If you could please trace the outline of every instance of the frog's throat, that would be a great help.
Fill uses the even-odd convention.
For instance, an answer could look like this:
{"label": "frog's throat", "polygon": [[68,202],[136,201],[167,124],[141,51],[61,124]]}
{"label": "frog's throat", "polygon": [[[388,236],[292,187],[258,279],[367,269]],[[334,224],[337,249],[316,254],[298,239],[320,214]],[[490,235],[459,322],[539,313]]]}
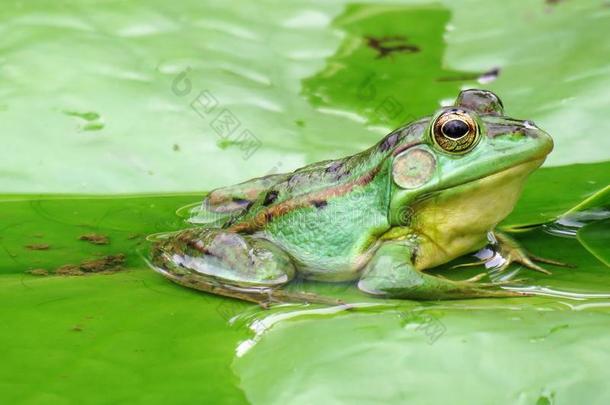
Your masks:
{"label": "frog's throat", "polygon": [[259,211],[255,216],[243,221],[238,222],[229,227],[227,231],[237,232],[252,233],[261,229],[275,218],[281,216],[298,209],[318,206],[321,202],[325,202],[330,198],[338,197],[346,194],[358,187],[364,186],[370,183],[380,171],[380,165],[370,171],[348,182],[328,188],[303,196],[299,196],[268,207]]}
{"label": "frog's throat", "polygon": [[414,215],[411,219],[411,229],[417,234],[423,237],[420,247],[421,253],[416,264],[419,268],[430,268],[446,262],[484,246],[487,233],[491,230],[511,212],[519,197],[528,174],[541,164],[544,159],[535,159],[454,187],[436,192],[413,205]]}

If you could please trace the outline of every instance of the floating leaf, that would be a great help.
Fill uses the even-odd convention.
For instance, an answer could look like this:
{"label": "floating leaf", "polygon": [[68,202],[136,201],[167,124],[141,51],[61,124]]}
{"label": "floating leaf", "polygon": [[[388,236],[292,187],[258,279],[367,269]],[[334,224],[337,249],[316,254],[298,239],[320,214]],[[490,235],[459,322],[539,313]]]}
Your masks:
{"label": "floating leaf", "polygon": [[522,196],[514,210],[502,223],[503,227],[517,228],[535,224],[540,224],[552,221],[573,210],[606,203],[610,169],[610,161],[585,165],[572,165],[538,170],[531,175],[527,182]]}
{"label": "floating leaf", "polygon": [[579,230],[577,234],[578,239],[583,245],[586,248],[597,258],[607,266],[610,267],[610,219],[604,219],[606,220],[596,221],[586,225]]}

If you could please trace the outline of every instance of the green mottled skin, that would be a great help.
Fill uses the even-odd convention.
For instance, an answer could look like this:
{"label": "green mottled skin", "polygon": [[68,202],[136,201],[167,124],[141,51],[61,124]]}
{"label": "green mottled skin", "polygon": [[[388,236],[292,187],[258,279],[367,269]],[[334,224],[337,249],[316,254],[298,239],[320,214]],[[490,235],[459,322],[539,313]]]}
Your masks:
{"label": "green mottled skin", "polygon": [[[541,164],[552,148],[552,138],[531,123],[504,117],[501,102],[491,93],[480,91],[462,92],[455,104],[478,124],[479,135],[471,150],[457,155],[444,150],[432,139],[433,123],[449,109],[442,109],[433,116],[406,125],[389,134],[372,147],[360,153],[340,159],[314,163],[290,173],[272,175],[213,191],[206,200],[202,209],[224,215],[220,227],[204,227],[184,231],[158,242],[153,250],[153,264],[165,275],[177,282],[207,291],[244,298],[231,292],[231,288],[261,288],[276,287],[289,281],[296,275],[306,278],[329,281],[358,280],[362,291],[383,296],[428,299],[499,295],[504,293],[474,283],[452,284],[425,274],[423,270],[446,262],[483,246],[489,233],[512,209],[528,174]],[[429,173],[424,171],[427,165],[409,161],[415,148],[434,159]],[[400,167],[413,172],[392,172],[398,159],[406,159]],[[409,185],[416,179],[415,187],[402,187],[404,177]],[[216,237],[234,242],[234,247],[227,246]],[[221,290],[210,290],[209,285],[222,286]]]}

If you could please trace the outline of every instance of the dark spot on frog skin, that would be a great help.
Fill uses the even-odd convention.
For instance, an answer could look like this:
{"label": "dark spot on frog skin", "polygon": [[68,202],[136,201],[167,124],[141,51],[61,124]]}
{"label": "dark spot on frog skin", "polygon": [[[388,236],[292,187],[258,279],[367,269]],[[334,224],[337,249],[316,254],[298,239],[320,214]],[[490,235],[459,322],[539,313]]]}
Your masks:
{"label": "dark spot on frog skin", "polygon": [[415,264],[416,262],[418,253],[417,248],[414,247],[412,250],[410,257],[410,260],[412,264]]}
{"label": "dark spot on frog skin", "polygon": [[232,203],[233,202],[240,206],[245,207],[247,207],[253,202],[249,200],[236,197],[233,197],[232,199]]}
{"label": "dark spot on frog skin", "polygon": [[328,202],[324,200],[315,200],[311,202],[313,206],[314,206],[318,209],[321,209],[327,206],[328,204]]}
{"label": "dark spot on frog skin", "polygon": [[293,189],[297,187],[298,187],[299,184],[301,179],[301,175],[296,174],[292,176],[287,180],[287,182],[289,187]]}
{"label": "dark spot on frog skin", "polygon": [[238,218],[237,216],[233,216],[224,224],[222,226],[223,229],[230,227],[235,224],[238,220]]}
{"label": "dark spot on frog skin", "polygon": [[397,52],[402,53],[412,53],[419,52],[420,48],[414,45],[408,44],[406,36],[390,36],[378,37],[366,36],[367,45],[378,52],[377,59],[382,58]]}
{"label": "dark spot on frog skin", "polygon": [[274,190],[270,190],[266,195],[264,199],[263,205],[266,206],[267,206],[271,204],[277,199],[278,195],[278,191]]}
{"label": "dark spot on frog skin", "polygon": [[324,170],[328,173],[336,173],[340,171],[343,166],[343,162],[339,161],[335,161],[329,166]]}
{"label": "dark spot on frog skin", "polygon": [[399,138],[399,134],[397,133],[392,133],[390,136],[386,137],[379,147],[380,151],[384,152],[394,147],[397,143]]}
{"label": "dark spot on frog skin", "polygon": [[525,136],[536,138],[537,136],[536,131],[528,130],[527,126],[536,126],[530,121],[516,121],[515,119],[514,123],[509,122],[488,124],[487,129],[487,137],[493,138],[497,136],[504,136],[509,134]]}

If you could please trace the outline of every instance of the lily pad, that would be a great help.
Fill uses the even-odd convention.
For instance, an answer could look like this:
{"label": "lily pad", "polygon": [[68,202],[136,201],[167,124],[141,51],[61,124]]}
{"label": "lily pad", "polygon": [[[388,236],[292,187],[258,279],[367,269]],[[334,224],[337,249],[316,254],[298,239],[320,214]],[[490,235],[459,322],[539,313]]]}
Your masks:
{"label": "lily pad", "polygon": [[[146,267],[147,235],[188,226],[174,213],[179,207],[200,201],[203,191],[273,172],[288,171],[310,162],[356,153],[378,141],[399,119],[375,119],[378,104],[363,105],[354,92],[371,71],[380,94],[397,97],[405,107],[401,120],[428,114],[463,87],[485,87],[501,95],[509,115],[533,120],[553,135],[557,145],[547,165],[604,162],[539,170],[527,185],[522,199],[506,226],[530,225],[551,220],[572,209],[598,204],[608,183],[610,144],[608,118],[610,72],[607,61],[610,8],[598,0],[543,2],[462,0],[458,1],[375,1],[358,5],[339,2],[209,2],[61,1],[4,2],[0,27],[3,45],[0,129],[6,144],[0,153],[0,181],[4,195],[0,197],[0,301],[6,333],[1,334],[0,398],[8,403],[87,402],[129,402],[302,403],[339,401],[472,403],[472,399],[503,403],[606,402],[607,363],[608,269],[597,257],[606,258],[604,222],[582,228],[578,240],[554,237],[538,230],[517,235],[531,252],[576,264],[578,269],[553,268],[553,277],[522,271],[529,284],[550,297],[429,303],[375,300],[361,294],[350,284],[309,283],[295,286],[323,294],[341,295],[363,305],[352,311],[296,306],[278,308],[276,313],[176,286]],[[104,275],[55,276],[58,267],[125,253],[123,270]],[[437,270],[447,277],[469,277],[481,269],[454,271],[447,266]],[[425,326],[437,318],[446,331],[431,343],[434,330]],[[106,236],[108,244],[93,244],[80,237],[93,234]],[[38,196],[31,193],[99,194],[95,196]],[[117,193],[156,193],[132,197]],[[196,192],[185,195],[157,193]]]}
{"label": "lily pad", "polygon": [[578,231],[578,240],[596,257],[607,266],[610,267],[610,219],[604,219],[606,220],[596,221],[586,225]]}
{"label": "lily pad", "polygon": [[570,165],[545,169],[534,172],[528,180],[523,193],[523,197],[519,201],[514,211],[502,222],[502,226],[516,228],[553,221],[559,217],[574,210],[585,209],[605,205],[608,197],[608,187],[610,168],[610,162],[583,165]]}
{"label": "lily pad", "polygon": [[334,20],[333,25],[346,34],[335,55],[327,59],[325,69],[303,82],[303,91],[312,103],[323,110],[341,110],[365,116],[370,124],[379,124],[392,128],[430,114],[438,108],[440,99],[455,98],[462,84],[477,79],[482,73],[450,71],[442,66],[445,45],[443,39],[444,29],[450,18],[449,9],[438,5],[430,6],[371,5],[349,5],[345,12]]}

